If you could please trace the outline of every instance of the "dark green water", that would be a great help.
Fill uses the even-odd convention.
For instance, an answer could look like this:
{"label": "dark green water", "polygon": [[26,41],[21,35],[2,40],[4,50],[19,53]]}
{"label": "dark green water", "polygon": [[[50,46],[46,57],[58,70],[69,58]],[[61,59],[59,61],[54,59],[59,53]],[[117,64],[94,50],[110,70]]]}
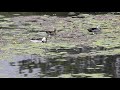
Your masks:
{"label": "dark green water", "polygon": [[[12,14],[19,14],[23,16],[36,15],[43,15],[47,14],[48,15],[52,15],[56,14],[58,16],[67,16],[69,12],[0,12],[0,15],[11,16],[15,16]],[[76,12],[75,11],[76,15],[83,14],[89,14],[87,13],[92,14],[106,14],[111,12]],[[119,14],[119,12],[114,13],[116,12],[113,13],[115,14]]]}
{"label": "dark green water", "polygon": [[0,12],[0,15],[11,16],[15,16],[12,14],[19,14],[23,16],[36,15],[43,15],[48,14],[46,15],[51,15],[55,14],[59,16],[65,16],[70,12]]}
{"label": "dark green water", "polygon": [[[91,74],[96,74],[102,75],[103,73],[103,76],[99,77],[96,78],[100,78],[108,77],[113,78],[120,78],[120,60],[120,56],[97,56],[93,57],[77,58],[71,58],[69,57],[65,59],[67,60],[61,61],[49,58],[43,58],[37,55],[29,55],[25,56],[15,56],[14,59],[17,62],[9,62],[9,66],[10,65],[8,70],[13,69],[15,69],[11,71],[12,73],[10,74],[13,78],[13,72],[18,71],[18,75],[14,76],[15,77],[19,76],[22,77],[38,78],[53,77],[59,77],[59,76],[64,74],[69,75],[73,75],[72,78],[82,78],[83,76],[78,74],[86,73],[84,74],[87,74],[83,77],[86,78],[90,77],[92,78]],[[64,78],[63,76],[62,78]],[[87,75],[88,74],[90,75]]]}

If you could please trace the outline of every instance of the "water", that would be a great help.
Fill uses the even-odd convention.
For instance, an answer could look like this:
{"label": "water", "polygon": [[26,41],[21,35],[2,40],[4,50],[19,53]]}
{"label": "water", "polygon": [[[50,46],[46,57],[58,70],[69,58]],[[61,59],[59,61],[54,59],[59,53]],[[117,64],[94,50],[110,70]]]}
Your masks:
{"label": "water", "polygon": [[[63,52],[68,52],[66,53],[70,55],[67,57],[63,57],[61,54],[61,56],[56,58],[48,57],[43,57],[39,55],[35,54],[31,55],[32,54],[21,55],[17,55],[15,54],[11,56],[12,61],[6,60],[0,60],[0,77],[5,78],[41,78],[56,77],[58,78],[65,77],[65,75],[68,75],[68,77],[76,78],[80,78],[82,77],[86,78],[90,77],[89,78],[94,76],[95,78],[98,74],[100,77],[119,78],[120,78],[120,57],[119,55],[111,56],[113,55],[105,56],[106,55],[100,56],[93,56],[79,57],[74,55],[85,52],[90,52],[89,48],[87,47],[83,47],[85,48],[76,48],[66,49],[62,48],[55,50],[57,49],[50,49],[49,52],[54,52],[58,53]],[[53,12],[28,12],[8,12],[10,13],[4,12],[0,12],[0,15],[5,15],[5,17],[12,17],[23,16],[36,15],[40,15],[47,14],[52,15],[55,13]],[[57,12],[57,15],[66,15],[67,13],[68,12],[64,13]],[[3,31],[7,27],[7,29],[9,29],[8,26],[5,26],[6,27],[2,27]],[[22,31],[18,30],[18,32],[13,32],[16,34]],[[75,56],[76,57],[72,57],[72,55]],[[1,50],[0,53],[3,53]]]}
{"label": "water", "polygon": [[0,15],[4,15],[8,17],[20,16],[24,16],[35,15],[50,15],[54,16],[52,15],[64,16],[68,15],[69,12],[0,12]]}
{"label": "water", "polygon": [[[35,15],[50,15],[55,16],[53,15],[62,16],[66,16],[70,13],[68,12],[0,12],[0,15],[4,15],[8,17],[9,17],[13,16],[11,17],[18,16],[22,16]],[[94,14],[92,15],[97,14],[104,14],[111,13],[109,12],[90,12],[88,13],[90,14]],[[75,11],[76,14],[74,15],[77,15],[81,13],[81,14],[85,14],[89,12],[76,12]],[[113,14],[119,15],[120,13],[118,12],[112,12],[114,13],[111,12]]]}
{"label": "water", "polygon": [[[92,57],[78,58],[74,59],[70,58],[67,60],[62,61],[49,59],[40,57],[41,56],[35,55],[14,55],[13,57],[14,61],[10,62],[3,60],[0,61],[1,68],[0,69],[0,77],[9,78],[36,78],[53,77],[59,77],[60,75],[67,74],[74,74],[72,75],[76,74],[76,75],[81,73],[90,74],[104,74],[103,78],[104,77],[116,78],[120,78],[120,56],[98,56]],[[74,78],[76,77],[75,75]]]}

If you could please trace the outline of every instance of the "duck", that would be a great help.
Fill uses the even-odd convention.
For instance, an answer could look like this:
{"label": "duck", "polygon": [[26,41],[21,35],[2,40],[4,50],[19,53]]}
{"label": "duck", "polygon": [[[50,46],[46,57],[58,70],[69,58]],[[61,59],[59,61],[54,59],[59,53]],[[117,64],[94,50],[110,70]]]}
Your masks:
{"label": "duck", "polygon": [[47,37],[42,37],[44,38],[36,39],[32,39],[29,41],[36,43],[46,43],[47,41]]}
{"label": "duck", "polygon": [[101,30],[100,26],[95,27],[97,28],[92,28],[86,29],[90,32],[94,32],[92,33],[94,34],[101,31]]}
{"label": "duck", "polygon": [[48,36],[52,36],[56,35],[56,29],[52,30],[54,31],[46,31],[46,32]]}

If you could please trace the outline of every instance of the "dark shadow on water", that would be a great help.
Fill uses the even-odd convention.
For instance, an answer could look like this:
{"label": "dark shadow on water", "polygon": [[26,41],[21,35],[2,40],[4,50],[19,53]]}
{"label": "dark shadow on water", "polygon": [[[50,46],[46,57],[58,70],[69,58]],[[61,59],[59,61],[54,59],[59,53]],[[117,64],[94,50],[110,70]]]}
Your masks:
{"label": "dark shadow on water", "polygon": [[[68,16],[68,13],[70,12],[0,12],[0,15],[5,15],[7,17],[22,16],[26,16],[27,14],[27,16],[32,15],[46,15],[55,16],[53,15],[60,16]],[[75,15],[84,14],[91,14],[95,15],[100,14],[106,14],[111,12],[75,12]],[[110,13],[112,14],[119,15],[120,13],[118,12],[111,13],[113,12]]]}
{"label": "dark shadow on water", "polygon": [[40,78],[45,77],[58,77],[59,75],[66,74],[77,74],[81,73],[90,74],[99,74],[104,73],[104,77],[119,78],[120,78],[120,56],[93,56],[82,57],[72,58],[63,58],[63,60],[58,59],[54,60],[51,58],[44,58],[37,55],[31,55],[31,58],[24,58],[25,56],[21,57],[24,59],[17,62],[14,62],[10,63],[11,67],[16,67],[16,63],[19,68],[19,74],[23,76],[24,77],[36,77]]}

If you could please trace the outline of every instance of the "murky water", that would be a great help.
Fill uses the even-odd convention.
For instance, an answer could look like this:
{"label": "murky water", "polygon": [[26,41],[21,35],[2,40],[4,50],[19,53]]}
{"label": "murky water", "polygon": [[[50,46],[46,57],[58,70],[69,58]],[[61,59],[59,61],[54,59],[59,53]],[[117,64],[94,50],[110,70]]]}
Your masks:
{"label": "murky water", "polygon": [[[77,57],[64,57],[52,58],[42,57],[39,55],[33,55],[27,54],[29,55],[13,55],[12,57],[12,61],[4,60],[0,60],[0,77],[7,78],[43,78],[54,77],[63,78],[66,76],[60,76],[63,75],[68,75],[72,77],[73,78],[84,78],[93,77],[89,74],[102,75],[101,77],[120,78],[120,57],[119,55],[113,56],[99,56]],[[50,49],[49,52],[54,52],[58,53],[62,52],[66,52],[71,56],[71,53],[73,56],[80,53],[87,52],[89,52],[89,49],[86,47],[82,48],[63,49]],[[2,12],[0,13],[2,16],[2,14],[6,16],[6,17],[10,17],[28,15],[28,12],[20,13],[19,14],[14,12],[7,14],[7,12]],[[35,13],[29,13],[29,15],[34,15],[45,14],[43,13],[37,13],[33,12]],[[66,15],[66,13],[57,13],[60,15]],[[52,11],[50,14],[51,15],[53,15]],[[49,13],[44,13],[47,14]],[[1,51],[0,53],[2,53]]]}
{"label": "murky water", "polygon": [[4,15],[8,17],[20,16],[24,16],[37,15],[47,15],[45,14],[49,15],[53,15],[64,16],[68,15],[68,12],[0,12],[0,15]]}
{"label": "murky water", "polygon": [[[26,78],[37,78],[54,77],[59,77],[60,75],[67,74],[74,74],[72,75],[76,74],[76,75],[81,73],[92,74],[104,74],[103,77],[120,78],[120,56],[97,56],[93,57],[77,58],[67,58],[67,59],[62,61],[57,59],[58,60],[53,60],[49,58],[49,59],[41,57],[37,55],[14,55],[13,57],[14,61],[10,62],[3,60],[0,61],[1,68],[0,69],[0,77],[21,78],[19,77]],[[73,78],[77,78],[78,76],[73,76]],[[79,75],[80,78],[82,75]],[[89,76],[84,76],[87,77],[91,77]]]}

